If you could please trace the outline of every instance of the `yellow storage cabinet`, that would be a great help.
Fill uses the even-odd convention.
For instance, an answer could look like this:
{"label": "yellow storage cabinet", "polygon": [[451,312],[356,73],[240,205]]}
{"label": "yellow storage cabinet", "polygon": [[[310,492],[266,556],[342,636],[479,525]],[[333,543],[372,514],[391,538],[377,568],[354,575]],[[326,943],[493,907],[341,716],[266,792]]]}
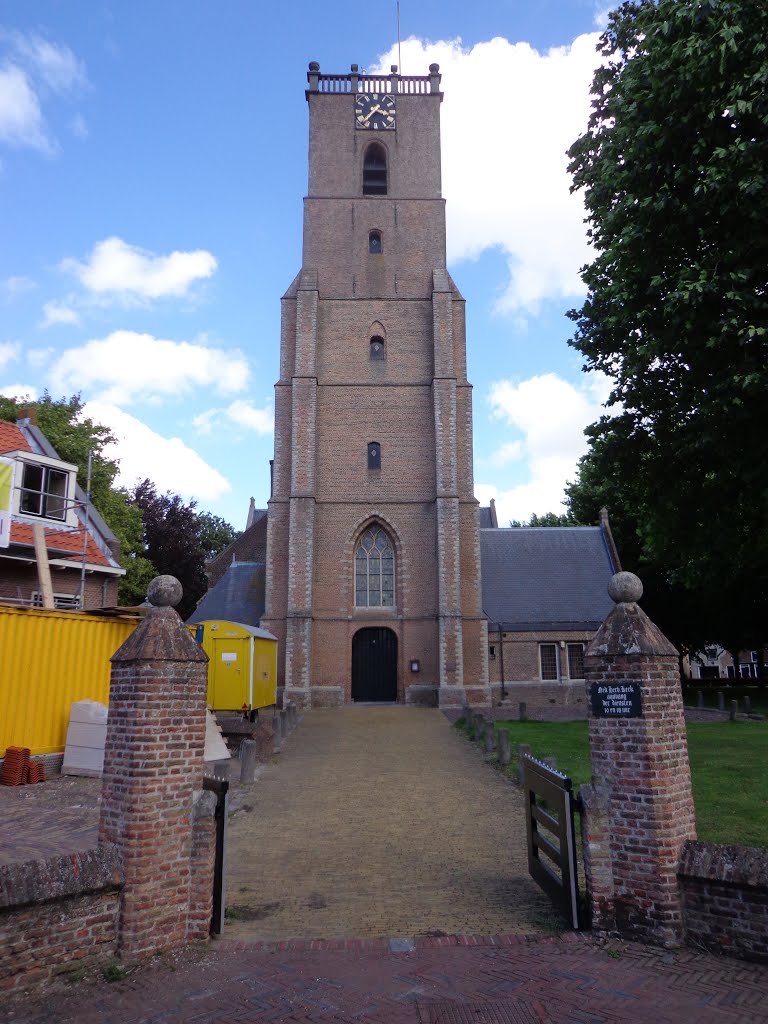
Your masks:
{"label": "yellow storage cabinet", "polygon": [[224,620],[207,620],[187,627],[209,656],[207,700],[213,710],[252,710],[274,705],[276,701],[277,657],[277,639],[271,633],[256,627]]}

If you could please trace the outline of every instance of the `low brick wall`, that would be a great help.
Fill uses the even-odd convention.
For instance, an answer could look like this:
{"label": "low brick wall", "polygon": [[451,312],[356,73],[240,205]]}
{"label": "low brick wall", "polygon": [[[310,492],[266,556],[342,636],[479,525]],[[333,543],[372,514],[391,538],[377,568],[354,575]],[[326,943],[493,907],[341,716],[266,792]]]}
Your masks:
{"label": "low brick wall", "polygon": [[116,847],[101,845],[90,850],[38,861],[0,866],[0,991],[7,991],[35,985],[78,968],[103,964],[115,955],[117,944],[117,927],[120,890],[123,879],[119,855]]}
{"label": "low brick wall", "polygon": [[690,841],[684,844],[678,875],[683,897],[685,936],[686,942],[762,963],[768,963],[768,850]]}

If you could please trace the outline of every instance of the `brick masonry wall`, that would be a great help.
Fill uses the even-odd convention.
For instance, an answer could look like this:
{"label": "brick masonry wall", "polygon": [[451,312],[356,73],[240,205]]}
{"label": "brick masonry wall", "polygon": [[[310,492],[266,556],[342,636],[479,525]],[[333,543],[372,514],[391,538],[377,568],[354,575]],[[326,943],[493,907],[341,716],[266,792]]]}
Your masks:
{"label": "brick masonry wall", "polygon": [[695,821],[676,651],[635,603],[617,603],[585,653],[587,692],[596,685],[614,687],[629,683],[639,686],[642,705],[641,716],[594,717],[589,707],[589,725],[593,786],[581,788],[586,798],[585,863],[595,868],[587,877],[594,927],[605,930],[616,930],[626,937],[658,944],[675,944],[683,940],[682,908],[677,881],[677,867],[684,841],[695,838]]}
{"label": "brick masonry wall", "polygon": [[119,954],[127,959],[134,959],[182,944],[188,939],[193,860],[193,812],[195,796],[202,788],[207,678],[207,659],[172,608],[154,608],[113,657],[110,708],[104,763],[100,840],[119,846],[126,879],[121,900]]}
{"label": "brick masonry wall", "polygon": [[0,866],[0,992],[33,987],[77,969],[103,964],[114,957],[117,944],[117,924],[122,873],[118,851],[112,846],[103,845],[95,849],[28,863]]}
{"label": "brick masonry wall", "polygon": [[[31,600],[33,593],[40,590],[36,569],[0,559],[0,598]],[[117,605],[117,578],[107,576],[107,586],[103,587],[103,576],[89,572],[86,576],[84,599],[84,608],[93,609]],[[80,569],[63,569],[52,565],[51,571],[54,594],[79,595],[80,583]]]}
{"label": "brick masonry wall", "polygon": [[689,841],[685,843],[678,872],[683,898],[685,937],[687,942],[700,947],[768,964],[768,850]]}
{"label": "brick masonry wall", "polygon": [[[440,193],[439,96],[398,96],[397,132],[376,134],[354,130],[354,96],[310,94],[309,195],[305,201],[302,269],[283,299],[280,376],[276,391],[275,469],[268,551],[266,627],[284,642],[277,686],[298,703],[328,704],[351,699],[351,642],[360,626],[387,625],[398,637],[398,699],[430,699],[436,685],[457,691],[450,698],[463,704],[467,680],[486,698],[487,655],[480,597],[476,502],[473,495],[471,393],[466,377],[464,303],[445,269],[445,205]],[[388,528],[396,553],[396,595],[393,609],[359,609],[354,606],[353,552],[361,531],[374,520]],[[362,196],[363,164],[367,147],[375,141],[387,154],[387,196]],[[366,446],[373,441],[381,445],[381,469],[368,470]],[[384,338],[384,359],[371,359],[370,337]],[[369,253],[369,232],[381,234],[381,253]],[[413,679],[408,667],[411,658],[419,659],[421,670]]]}

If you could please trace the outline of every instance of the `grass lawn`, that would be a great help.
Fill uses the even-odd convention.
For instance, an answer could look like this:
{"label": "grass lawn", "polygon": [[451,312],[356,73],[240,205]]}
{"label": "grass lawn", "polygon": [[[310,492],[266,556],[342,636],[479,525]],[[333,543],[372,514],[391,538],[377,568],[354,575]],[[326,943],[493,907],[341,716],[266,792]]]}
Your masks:
{"label": "grass lawn", "polygon": [[[698,836],[703,841],[762,847],[768,847],[768,773],[765,768],[768,751],[768,723],[743,721],[734,723],[726,722],[689,723],[687,728]],[[571,777],[576,792],[580,785],[591,781],[587,722],[515,722],[496,722],[496,729],[509,730],[513,756],[511,768],[516,775],[516,748],[519,743],[528,743],[536,758],[556,757],[558,769]]]}

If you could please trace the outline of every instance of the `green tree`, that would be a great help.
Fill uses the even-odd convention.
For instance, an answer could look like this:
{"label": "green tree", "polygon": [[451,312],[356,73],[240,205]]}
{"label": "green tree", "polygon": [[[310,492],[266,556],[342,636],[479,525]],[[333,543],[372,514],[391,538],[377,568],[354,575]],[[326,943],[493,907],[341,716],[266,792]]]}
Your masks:
{"label": "green tree", "polygon": [[584,354],[587,370],[602,370],[614,380],[609,405],[617,406],[618,416],[603,418],[589,429],[591,446],[569,491],[570,510],[581,519],[606,503],[625,563],[644,566],[661,604],[665,588],[681,632],[694,632],[680,602],[697,611],[714,641],[738,631],[740,646],[758,646],[765,638],[765,596],[768,577],[768,431],[764,426],[768,373],[768,236],[764,223],[768,200],[768,5],[747,0],[632,0],[611,14],[599,48],[605,60],[594,76],[592,112],[586,133],[569,150],[574,189],[583,191],[595,259],[581,272],[589,293],[582,307],[570,314],[578,326],[572,344]]}
{"label": "green tree", "polygon": [[[510,527],[556,527],[580,525],[574,517],[571,512],[560,514],[550,512],[542,515],[532,514],[528,521],[510,520]],[[596,516],[593,522],[597,522]]]}
{"label": "green tree", "polygon": [[0,418],[14,423],[27,410],[34,410],[38,425],[61,459],[78,466],[78,482],[85,491],[87,487],[88,456],[91,452],[91,502],[120,542],[120,560],[127,573],[118,583],[118,601],[125,605],[135,605],[144,600],[147,584],[157,573],[150,561],[144,557],[143,527],[140,508],[129,502],[127,492],[113,486],[119,463],[105,455],[104,448],[116,440],[108,428],[82,415],[84,405],[79,394],[54,400],[47,391],[35,403],[0,396]]}
{"label": "green tree", "polygon": [[185,503],[179,495],[168,492],[159,495],[151,480],[146,479],[134,487],[130,494],[130,501],[141,510],[144,527],[144,540],[147,557],[161,574],[170,574],[178,579],[183,589],[183,596],[177,610],[184,620],[190,615],[207,589],[205,570],[206,553],[201,536],[201,523],[196,510],[196,502]]}
{"label": "green tree", "polygon": [[201,544],[207,561],[220,552],[241,534],[222,518],[204,510],[197,515]]}

